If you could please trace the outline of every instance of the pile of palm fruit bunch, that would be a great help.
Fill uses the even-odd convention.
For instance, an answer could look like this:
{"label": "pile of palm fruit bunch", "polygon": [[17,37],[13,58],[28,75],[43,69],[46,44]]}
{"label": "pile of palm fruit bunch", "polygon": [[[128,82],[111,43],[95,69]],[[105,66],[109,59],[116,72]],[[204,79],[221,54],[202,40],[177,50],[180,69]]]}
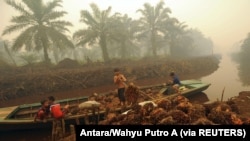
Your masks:
{"label": "pile of palm fruit bunch", "polygon": [[140,89],[132,83],[130,84],[129,85],[126,89],[125,93],[125,97],[128,104],[128,105],[132,104],[130,105],[135,105],[138,101],[140,94]]}
{"label": "pile of palm fruit bunch", "polygon": [[221,102],[217,101],[212,103],[206,104],[193,104],[184,96],[179,95],[174,97],[170,97],[153,101],[146,101],[138,103],[132,106],[128,111],[121,113],[115,112],[111,112],[106,116],[105,120],[99,122],[100,125],[238,125],[249,124],[249,119],[244,119],[239,116],[237,106],[232,102],[226,101],[228,102]]}
{"label": "pile of palm fruit bunch", "polygon": [[146,101],[144,100],[151,99],[147,96],[152,93],[152,90],[150,89],[145,90],[145,92],[139,89],[140,88],[132,83],[130,83],[126,89],[124,94],[125,96],[126,101],[126,105],[122,106],[120,105],[120,101],[118,97],[118,93],[117,90],[111,91],[107,93],[103,94],[100,94],[94,93],[88,97],[88,101],[83,102],[78,105],[70,107],[70,113],[68,113],[74,115],[79,114],[87,114],[93,112],[93,109],[98,109],[99,111],[114,112],[129,108],[139,102]]}
{"label": "pile of palm fruit bunch", "polygon": [[[130,84],[126,89],[125,93],[127,105],[123,106],[119,105],[120,103],[119,99],[117,95],[117,91],[113,91],[107,94],[103,95],[94,93],[89,99],[86,103],[90,102],[95,102],[99,103],[98,107],[100,111],[105,111],[105,116],[104,120],[98,122],[101,125],[138,125],[136,124],[145,125],[219,125],[223,124],[228,125],[235,125],[250,124],[250,118],[242,117],[236,99],[230,99],[227,101],[217,101],[209,103],[203,104],[193,103],[187,98],[181,95],[177,95],[169,97],[156,98],[148,97],[149,95],[154,94],[158,94],[154,88],[142,90],[134,84]],[[81,110],[73,114],[78,114],[89,113],[93,110],[90,108],[86,108],[85,110]]]}

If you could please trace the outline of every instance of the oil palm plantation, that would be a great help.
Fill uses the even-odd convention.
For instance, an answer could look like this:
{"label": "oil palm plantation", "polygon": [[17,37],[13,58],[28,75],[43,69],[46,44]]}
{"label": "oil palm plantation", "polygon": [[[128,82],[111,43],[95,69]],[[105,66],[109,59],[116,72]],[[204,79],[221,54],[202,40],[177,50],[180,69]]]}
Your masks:
{"label": "oil palm plantation", "polygon": [[72,25],[70,22],[58,19],[63,17],[67,13],[64,11],[59,11],[54,9],[61,7],[62,0],[55,0],[46,3],[42,0],[22,0],[21,2],[17,2],[13,0],[6,0],[6,3],[11,6],[17,11],[19,12],[19,16],[13,16],[11,20],[12,24],[3,31],[2,36],[14,32],[20,32],[20,35],[15,39],[13,44],[12,49],[19,50],[24,48],[27,50],[43,50],[44,56],[44,61],[47,63],[51,62],[48,54],[50,47],[57,47],[61,48],[70,47],[74,47],[73,43],[69,39],[65,33],[69,31],[67,27]]}
{"label": "oil palm plantation", "polygon": [[162,1],[161,1],[155,6],[153,6],[148,3],[146,3],[142,6],[144,6],[144,9],[140,9],[136,11],[139,12],[143,15],[142,16],[140,19],[140,27],[142,28],[141,35],[143,37],[148,37],[150,42],[150,48],[152,51],[153,56],[157,56],[157,51],[159,47],[159,43],[163,41],[160,40],[161,36],[163,38],[164,33],[166,32],[164,26],[169,18],[169,13],[170,15],[171,11],[169,8],[165,8],[164,6],[164,2]]}
{"label": "oil palm plantation", "polygon": [[87,25],[87,28],[78,30],[74,33],[73,38],[76,40],[77,46],[83,46],[87,44],[90,45],[94,45],[92,44],[98,43],[102,51],[102,55],[104,62],[106,62],[110,60],[108,52],[107,43],[107,41],[110,36],[112,27],[110,23],[112,23],[111,19],[111,7],[109,7],[105,10],[100,10],[98,6],[94,3],[91,3],[90,6],[92,10],[92,13],[86,10],[82,10],[81,12],[81,16],[80,21]]}

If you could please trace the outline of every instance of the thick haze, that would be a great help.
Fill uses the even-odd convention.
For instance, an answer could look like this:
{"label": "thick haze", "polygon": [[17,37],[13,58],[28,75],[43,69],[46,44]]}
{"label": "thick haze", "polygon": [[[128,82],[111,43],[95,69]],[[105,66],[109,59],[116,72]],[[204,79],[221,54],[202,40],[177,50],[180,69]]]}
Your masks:
{"label": "thick haze", "polygon": [[[184,22],[191,28],[195,28],[201,31],[205,36],[210,38],[213,40],[215,47],[215,51],[225,51],[234,46],[246,37],[248,32],[250,32],[250,19],[249,15],[250,11],[250,0],[164,0],[165,6],[170,8],[172,10],[172,14],[170,16],[177,18],[180,22]],[[154,5],[160,1],[156,0],[63,0],[63,10],[68,12],[68,15],[66,15],[65,20],[68,20],[74,24],[72,28],[72,33],[78,29],[82,28],[83,24],[79,23],[80,15],[80,10],[86,9],[90,9],[88,5],[92,2],[96,3],[101,9],[105,9],[109,6],[112,6],[112,12],[126,13],[133,18],[137,18],[141,15],[135,11],[143,7],[144,2],[148,2]],[[10,24],[9,22],[12,15],[17,15],[11,6],[6,5],[4,0],[0,0],[0,34],[4,29],[4,28]],[[8,36],[0,36],[3,39],[12,40],[16,35],[15,33]],[[219,47],[220,49],[216,48]]]}

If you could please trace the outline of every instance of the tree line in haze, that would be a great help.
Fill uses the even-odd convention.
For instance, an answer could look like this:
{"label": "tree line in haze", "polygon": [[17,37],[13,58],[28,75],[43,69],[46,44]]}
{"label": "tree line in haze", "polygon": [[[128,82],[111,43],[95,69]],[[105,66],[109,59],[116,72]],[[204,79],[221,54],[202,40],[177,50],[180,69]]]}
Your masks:
{"label": "tree line in haze", "polygon": [[71,58],[80,61],[98,61],[108,62],[113,59],[139,59],[148,56],[154,57],[163,56],[169,56],[178,58],[202,55],[211,55],[213,50],[213,43],[211,39],[205,37],[199,30],[190,28],[183,22],[181,22],[176,18],[169,16],[172,12],[170,8],[166,7],[164,2],[160,1],[155,5],[146,3],[136,11],[140,15],[140,19],[134,19],[125,14],[117,12],[113,14],[111,6],[106,9],[102,10],[94,3],[90,3],[91,10],[81,10],[79,19],[82,25],[76,32],[71,35],[68,27],[73,26],[71,22],[62,20],[68,12],[57,9],[62,6],[62,0],[54,0],[46,3],[42,0],[23,0],[19,3],[14,0],[5,0],[7,4],[19,12],[19,15],[13,16],[11,20],[11,25],[6,27],[2,34],[3,36],[15,32],[21,32],[12,42],[0,40],[0,50],[1,60],[7,60],[13,64],[17,65],[20,60],[29,63],[36,61],[43,61],[47,63],[53,62],[57,63],[65,58]]}
{"label": "tree line in haze", "polygon": [[238,66],[239,72],[239,76],[243,84],[243,85],[248,86],[250,86],[250,62],[249,64],[250,56],[250,31],[244,40],[240,47],[240,52],[238,54],[237,61],[239,64],[239,68]]}

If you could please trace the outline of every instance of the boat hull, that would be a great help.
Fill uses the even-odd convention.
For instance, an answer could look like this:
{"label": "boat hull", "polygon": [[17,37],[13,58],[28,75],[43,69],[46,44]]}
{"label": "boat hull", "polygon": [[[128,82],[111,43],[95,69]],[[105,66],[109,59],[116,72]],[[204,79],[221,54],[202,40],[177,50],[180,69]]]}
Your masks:
{"label": "boat hull", "polygon": [[[25,119],[20,119],[16,118],[17,114],[16,115],[17,111],[21,110],[26,108],[27,109],[34,107],[38,108],[40,106],[38,103],[34,103],[36,104],[33,104],[17,106],[2,108],[0,108],[0,132],[7,131],[35,129],[42,128],[52,128],[53,119],[48,119],[48,121],[46,122],[35,122],[34,123],[33,118]],[[82,115],[75,115],[69,116],[64,118],[66,126],[72,124],[88,124],[91,120],[93,124],[98,124],[98,121],[104,119],[105,115],[105,111],[95,111],[95,114],[91,113]],[[186,97],[190,97],[200,93],[201,92],[207,89],[210,85],[209,83],[202,83],[201,81],[197,80],[183,80],[185,81],[181,81],[182,85],[188,88],[187,90],[181,91],[181,95],[185,96]],[[80,98],[74,98],[58,101],[62,104],[76,104],[85,101],[89,100],[88,99],[87,97],[82,97]],[[158,85],[144,86],[140,88],[140,90],[144,90],[156,87],[166,89],[166,85],[160,84]],[[178,95],[180,94],[172,94],[170,95],[164,95],[160,98],[154,99],[152,100],[156,100],[165,98]],[[127,107],[126,109],[117,108],[116,111],[122,113],[124,109],[125,110],[129,109],[131,107]],[[29,110],[28,110],[24,112],[29,112]],[[23,112],[19,112],[19,114],[21,113]]]}

